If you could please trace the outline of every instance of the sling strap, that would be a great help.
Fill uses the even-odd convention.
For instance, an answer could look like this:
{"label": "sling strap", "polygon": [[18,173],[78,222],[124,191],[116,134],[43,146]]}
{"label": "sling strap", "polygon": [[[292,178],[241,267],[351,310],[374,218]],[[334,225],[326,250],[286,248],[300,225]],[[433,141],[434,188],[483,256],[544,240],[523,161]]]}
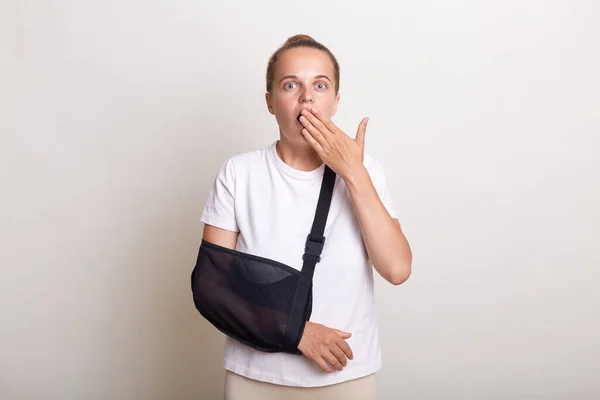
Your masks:
{"label": "sling strap", "polygon": [[336,178],[336,174],[329,166],[325,165],[325,169],[316,211],[311,231],[307,238],[305,246],[305,252],[303,255],[303,266],[292,303],[291,310],[285,335],[284,347],[294,352],[299,353],[297,346],[301,339],[303,331],[302,325],[306,323],[308,316],[302,314],[306,308],[306,304],[312,285],[312,280],[316,265],[320,261],[325,241],[324,232],[330,207],[332,196]]}

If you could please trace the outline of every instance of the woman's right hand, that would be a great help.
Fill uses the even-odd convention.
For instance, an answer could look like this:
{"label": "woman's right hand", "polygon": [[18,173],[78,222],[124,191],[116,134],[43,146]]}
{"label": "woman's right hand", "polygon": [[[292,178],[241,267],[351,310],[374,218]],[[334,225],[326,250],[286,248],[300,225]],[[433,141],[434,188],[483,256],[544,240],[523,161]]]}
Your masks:
{"label": "woman's right hand", "polygon": [[329,328],[324,325],[307,321],[298,348],[302,353],[324,371],[333,373],[334,369],[341,371],[347,364],[347,359],[353,360],[353,354],[351,349],[345,339],[349,338],[352,334],[335,329]]}

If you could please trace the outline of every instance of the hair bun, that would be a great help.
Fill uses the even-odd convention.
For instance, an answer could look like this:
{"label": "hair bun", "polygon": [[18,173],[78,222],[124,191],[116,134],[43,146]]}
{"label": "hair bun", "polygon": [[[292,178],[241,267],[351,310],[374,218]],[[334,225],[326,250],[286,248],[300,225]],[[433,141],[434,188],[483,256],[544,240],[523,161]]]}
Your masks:
{"label": "hair bun", "polygon": [[300,41],[313,41],[315,40],[311,37],[307,35],[301,34],[297,34],[299,35],[295,35],[287,39],[287,40],[285,43],[285,45],[289,44],[293,42]]}

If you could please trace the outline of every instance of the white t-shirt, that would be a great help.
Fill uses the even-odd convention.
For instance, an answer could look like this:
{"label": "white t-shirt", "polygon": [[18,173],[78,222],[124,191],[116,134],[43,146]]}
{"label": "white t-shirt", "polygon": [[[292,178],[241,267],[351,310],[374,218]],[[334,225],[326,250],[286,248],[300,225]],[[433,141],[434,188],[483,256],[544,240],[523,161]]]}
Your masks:
{"label": "white t-shirt", "polygon": [[[346,340],[353,352],[354,357],[342,371],[325,372],[304,356],[285,353],[270,353],[257,351],[226,336],[223,368],[252,379],[283,385],[309,387],[329,385],[365,376],[375,372],[381,368],[381,353],[373,292],[373,268],[368,258],[357,219],[352,208],[351,200],[343,179],[337,176],[324,234],[326,240],[320,262],[316,265],[313,281],[313,307],[310,321],[351,333],[351,337]],[[301,271],[306,237],[311,230],[321,186],[325,164],[312,171],[297,170],[284,163],[276,153],[276,141],[267,147],[231,157],[220,167],[201,217],[203,223],[239,233],[236,250],[275,260]],[[381,165],[366,153],[364,164],[383,203],[392,218],[397,218]]]}

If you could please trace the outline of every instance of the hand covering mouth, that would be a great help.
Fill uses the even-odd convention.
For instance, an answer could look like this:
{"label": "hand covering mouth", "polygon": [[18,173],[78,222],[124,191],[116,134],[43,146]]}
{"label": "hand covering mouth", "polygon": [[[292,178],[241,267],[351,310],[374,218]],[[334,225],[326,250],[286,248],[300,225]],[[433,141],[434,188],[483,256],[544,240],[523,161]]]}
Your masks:
{"label": "hand covering mouth", "polygon": [[[297,117],[297,120],[300,121],[300,116],[302,116],[301,112],[300,112]],[[308,109],[303,109],[300,111],[306,110],[311,111]]]}

